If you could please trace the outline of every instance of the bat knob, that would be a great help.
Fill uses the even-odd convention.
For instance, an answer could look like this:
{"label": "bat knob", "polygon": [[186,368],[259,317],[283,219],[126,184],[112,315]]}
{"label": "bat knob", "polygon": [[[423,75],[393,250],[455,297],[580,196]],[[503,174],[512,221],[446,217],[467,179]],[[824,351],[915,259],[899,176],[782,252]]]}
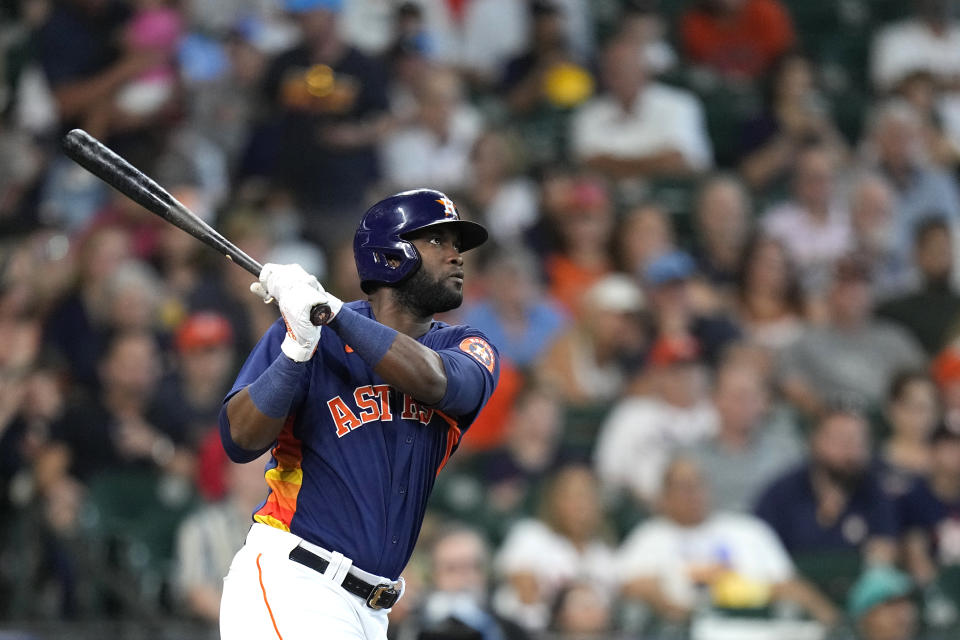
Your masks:
{"label": "bat knob", "polygon": [[317,304],[311,308],[310,318],[311,322],[314,326],[321,326],[326,324],[331,319],[332,315],[330,307],[326,304]]}

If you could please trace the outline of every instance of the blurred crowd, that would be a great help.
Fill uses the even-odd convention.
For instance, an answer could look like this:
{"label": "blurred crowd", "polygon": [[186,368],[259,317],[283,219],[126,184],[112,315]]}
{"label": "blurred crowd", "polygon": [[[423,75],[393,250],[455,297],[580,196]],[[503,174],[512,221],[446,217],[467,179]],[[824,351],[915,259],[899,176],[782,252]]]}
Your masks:
{"label": "blurred crowd", "polygon": [[960,75],[960,2],[949,0],[0,0],[0,514],[0,629],[53,621],[133,620],[142,625],[186,622],[215,637],[221,579],[265,494],[262,461],[233,466],[219,447],[216,413],[244,357],[278,313],[247,291],[251,276],[114,191],[61,155],[61,135],[78,126],[100,138],[261,262],[299,263],[345,301],[362,297],[353,263],[352,233],[364,207],[398,190],[426,186],[446,191],[464,216],[488,226],[491,246],[467,254],[465,305],[442,319],[477,326],[497,345],[503,360],[499,389],[437,481],[418,549],[405,574],[407,593],[391,614],[391,639],[652,638],[777,637],[890,639],[955,638],[960,631]]}

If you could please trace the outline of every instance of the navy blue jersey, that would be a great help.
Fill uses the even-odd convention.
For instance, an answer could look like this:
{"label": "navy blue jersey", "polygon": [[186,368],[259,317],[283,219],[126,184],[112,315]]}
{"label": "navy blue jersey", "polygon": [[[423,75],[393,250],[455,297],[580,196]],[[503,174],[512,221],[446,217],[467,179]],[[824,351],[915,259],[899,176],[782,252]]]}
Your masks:
{"label": "navy blue jersey", "polygon": [[843,513],[831,526],[823,526],[817,519],[817,500],[811,480],[811,470],[809,464],[804,465],[786,473],[769,486],[759,498],[754,512],[775,530],[790,555],[818,551],[857,549],[868,539],[874,537],[894,538],[898,535],[894,500],[882,492],[877,475],[871,470],[851,495]]}
{"label": "navy blue jersey", "polygon": [[[302,384],[285,425],[273,447],[265,475],[271,493],[254,513],[254,520],[291,532],[306,540],[350,557],[356,566],[368,572],[396,580],[409,558],[417,539],[435,477],[457,447],[461,438],[493,391],[499,375],[499,355],[480,331],[433,321],[430,330],[417,341],[442,355],[450,389],[453,384],[482,385],[482,402],[461,415],[451,415],[438,407],[428,407],[388,386],[329,326],[323,329],[317,351],[307,365]],[[264,334],[244,364],[228,398],[255,380],[277,357],[286,331],[281,319]],[[368,302],[352,302],[344,306],[372,318]]]}

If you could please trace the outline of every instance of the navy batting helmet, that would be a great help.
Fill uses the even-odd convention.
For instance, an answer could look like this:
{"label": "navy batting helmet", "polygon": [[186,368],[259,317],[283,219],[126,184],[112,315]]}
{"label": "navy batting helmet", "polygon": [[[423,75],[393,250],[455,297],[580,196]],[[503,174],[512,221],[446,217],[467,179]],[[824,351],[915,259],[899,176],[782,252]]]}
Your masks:
{"label": "navy batting helmet", "polygon": [[354,238],[354,256],[363,291],[370,293],[374,284],[397,284],[416,272],[421,262],[420,254],[407,236],[412,233],[425,228],[438,225],[454,225],[461,236],[461,253],[483,244],[488,236],[486,229],[477,223],[460,219],[454,203],[443,193],[429,189],[417,189],[396,194],[376,203],[365,212]]}

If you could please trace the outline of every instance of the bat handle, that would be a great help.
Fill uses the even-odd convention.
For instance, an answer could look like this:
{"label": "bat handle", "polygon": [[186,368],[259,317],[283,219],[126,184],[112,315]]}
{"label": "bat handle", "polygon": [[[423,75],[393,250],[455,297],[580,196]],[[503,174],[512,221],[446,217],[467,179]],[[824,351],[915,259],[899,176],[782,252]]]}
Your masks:
{"label": "bat handle", "polygon": [[315,326],[321,326],[326,324],[331,318],[332,314],[329,306],[321,303],[312,307],[310,315],[311,323]]}

